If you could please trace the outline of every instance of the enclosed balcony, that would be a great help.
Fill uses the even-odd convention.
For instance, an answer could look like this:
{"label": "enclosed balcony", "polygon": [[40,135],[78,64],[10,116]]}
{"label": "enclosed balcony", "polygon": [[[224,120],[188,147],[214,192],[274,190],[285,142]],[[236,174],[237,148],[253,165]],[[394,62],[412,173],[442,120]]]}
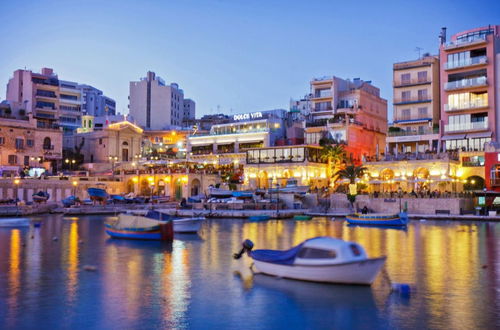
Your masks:
{"label": "enclosed balcony", "polygon": [[446,104],[445,103],[444,108],[446,112],[451,112],[465,110],[470,110],[483,108],[487,108],[488,104],[487,100],[483,100],[479,99],[474,101],[467,102],[456,104]]}
{"label": "enclosed balcony", "polygon": [[444,128],[445,133],[446,132],[458,132],[463,131],[480,130],[484,130],[488,129],[488,122],[487,117],[485,121],[470,122],[462,123],[446,124]]}
{"label": "enclosed balcony", "polygon": [[472,35],[465,37],[461,38],[457,38],[457,40],[451,41],[446,44],[444,48],[444,49],[448,50],[456,48],[464,47],[479,44],[487,43],[486,34],[480,34],[478,35]]}
{"label": "enclosed balcony", "polygon": [[466,88],[479,87],[483,86],[487,86],[487,77],[485,76],[480,76],[482,77],[478,77],[453,81],[446,83],[444,88],[446,91],[455,90]]}
{"label": "enclosed balcony", "polygon": [[450,61],[446,63],[445,64],[445,70],[449,70],[458,68],[462,68],[472,66],[487,64],[487,56],[478,56],[480,57],[475,57],[463,59],[455,61]]}

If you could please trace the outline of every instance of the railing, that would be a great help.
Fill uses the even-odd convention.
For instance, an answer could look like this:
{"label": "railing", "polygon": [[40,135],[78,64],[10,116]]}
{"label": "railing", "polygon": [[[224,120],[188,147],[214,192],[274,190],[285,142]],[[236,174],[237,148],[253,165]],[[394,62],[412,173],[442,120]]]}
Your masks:
{"label": "railing", "polygon": [[436,153],[430,152],[422,153],[399,153],[396,155],[389,154],[381,157],[377,159],[376,157],[368,157],[367,162],[379,161],[392,161],[415,160],[452,160],[459,161],[459,156],[458,152],[450,152]]}
{"label": "railing", "polygon": [[315,93],[313,96],[313,98],[322,98],[331,97],[332,95],[331,91],[326,91],[328,92]]}
{"label": "railing", "polygon": [[420,78],[416,78],[404,80],[397,80],[393,81],[394,88],[395,87],[408,86],[415,85],[431,83],[431,79],[426,77],[425,79]]}
{"label": "railing", "polygon": [[197,134],[189,137],[197,138],[195,137],[204,137],[209,136],[230,135],[239,134],[252,133],[267,132],[270,130],[267,128],[262,128],[260,129],[255,129],[241,130],[233,132],[211,132],[207,134]]}
{"label": "railing", "polygon": [[486,86],[487,84],[487,77],[483,76],[481,77],[460,80],[446,83],[445,86],[445,90],[452,90],[470,87],[482,86]]}
{"label": "railing", "polygon": [[433,100],[429,97],[427,96],[423,97],[421,96],[419,97],[401,98],[395,98],[394,100],[394,104],[398,104],[415,103],[426,102],[430,102]]}
{"label": "railing", "polygon": [[444,129],[446,133],[447,132],[462,131],[475,130],[488,129],[488,122],[486,119],[485,121],[477,122],[472,122],[456,124],[446,124]]}
{"label": "railing", "polygon": [[43,145],[43,150],[54,150],[54,145]]}
{"label": "railing", "polygon": [[444,107],[445,111],[449,111],[447,112],[454,111],[468,109],[480,108],[484,107],[488,107],[488,103],[487,100],[476,100],[478,101],[466,102],[455,105],[445,104]]}
{"label": "railing", "polygon": [[53,129],[57,130],[59,129],[59,125],[55,124],[50,124],[43,122],[38,122],[37,120],[37,128],[48,129]]}
{"label": "railing", "polygon": [[37,90],[36,92],[36,96],[52,98],[57,98],[57,95],[52,91]]}
{"label": "railing", "polygon": [[457,47],[466,45],[474,43],[481,43],[486,41],[486,35],[476,35],[470,37],[466,39],[461,39],[453,41],[448,42],[445,47],[445,49]]}
{"label": "railing", "polygon": [[445,63],[445,69],[452,69],[464,67],[481,64],[486,64],[487,62],[487,56],[480,56],[478,57],[474,57],[467,59],[456,61],[449,62]]}
{"label": "railing", "polygon": [[431,118],[426,114],[427,115],[413,116],[398,116],[394,118],[395,123],[396,122],[403,121],[408,121],[427,120],[432,120],[432,118]]}
{"label": "railing", "polygon": [[331,106],[329,107],[317,108],[313,108],[313,113],[316,112],[328,111],[332,111],[334,109]]}
{"label": "railing", "polygon": [[476,161],[472,161],[474,162],[468,161],[470,162],[462,162],[462,166],[465,167],[480,167],[484,166],[484,162]]}
{"label": "railing", "polygon": [[499,186],[500,184],[500,178],[491,178],[490,180],[491,186]]}
{"label": "railing", "polygon": [[418,135],[435,134],[439,133],[439,128],[435,127],[437,128],[423,130],[407,131],[390,131],[388,132],[388,136],[398,137],[399,136],[411,136]]}

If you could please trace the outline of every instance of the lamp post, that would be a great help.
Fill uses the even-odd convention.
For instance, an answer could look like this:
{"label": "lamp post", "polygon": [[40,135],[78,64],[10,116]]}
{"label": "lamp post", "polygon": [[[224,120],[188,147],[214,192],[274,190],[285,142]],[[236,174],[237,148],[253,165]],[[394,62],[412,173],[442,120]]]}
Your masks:
{"label": "lamp post", "polygon": [[402,194],[402,188],[400,187],[398,187],[399,203],[399,211],[401,214],[402,210],[402,200],[401,202]]}
{"label": "lamp post", "polygon": [[276,186],[277,186],[277,218],[279,218],[279,191],[280,185],[278,182]]}
{"label": "lamp post", "polygon": [[78,183],[77,181],[73,181],[72,183],[73,187],[73,194],[76,198],[76,188],[78,184]]}
{"label": "lamp post", "polygon": [[18,205],[18,189],[20,182],[20,180],[16,178],[14,181],[14,183],[16,187],[16,194],[15,198],[16,208]]}
{"label": "lamp post", "polygon": [[108,158],[110,161],[112,165],[112,177],[114,180],[114,171],[115,163],[118,159],[118,157],[116,156],[109,156]]}

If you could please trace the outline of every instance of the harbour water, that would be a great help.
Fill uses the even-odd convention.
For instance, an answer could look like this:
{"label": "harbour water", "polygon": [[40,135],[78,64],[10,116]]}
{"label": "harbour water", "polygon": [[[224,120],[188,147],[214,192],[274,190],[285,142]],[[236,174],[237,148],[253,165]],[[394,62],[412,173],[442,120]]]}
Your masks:
{"label": "harbour water", "polygon": [[[489,329],[500,328],[500,223],[412,221],[407,230],[354,227],[348,227],[345,222],[319,218],[308,221],[276,220],[260,223],[251,223],[238,219],[207,220],[199,235],[177,235],[174,243],[142,242],[109,239],[102,228],[105,217],[67,217],[53,215],[44,217],[41,228],[12,229],[0,228],[0,329],[56,328],[129,329],[189,328],[202,329],[255,329],[304,328],[313,329],[358,328],[364,329],[411,328]],[[275,278],[249,272],[249,258],[236,261],[231,258],[246,237],[251,239],[257,248],[286,249],[308,238],[324,235],[360,242],[371,256],[387,255],[388,259],[384,270],[372,287],[319,284]],[[388,278],[395,283],[409,283],[412,289],[409,296],[392,292]]]}

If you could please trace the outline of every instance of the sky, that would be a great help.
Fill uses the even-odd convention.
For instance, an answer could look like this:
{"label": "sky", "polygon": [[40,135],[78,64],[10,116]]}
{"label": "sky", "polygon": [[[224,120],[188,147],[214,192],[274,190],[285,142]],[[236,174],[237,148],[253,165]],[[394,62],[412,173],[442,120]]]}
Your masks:
{"label": "sky", "polygon": [[437,55],[440,27],[448,27],[448,36],[471,28],[500,23],[500,0],[370,1],[216,0],[110,1],[46,1],[0,0],[0,100],[4,100],[7,82],[15,70],[26,68],[38,72],[43,67],[52,67],[61,79],[92,85],[117,101],[117,112],[128,113],[129,82],[138,80],[151,70],[168,82],[177,82],[186,97],[195,100],[197,117],[207,114],[220,113],[233,114],[288,107],[291,98],[300,98],[309,92],[309,82],[313,77],[330,76],[368,80],[381,89],[381,95],[388,100],[389,115],[392,119],[392,63],[419,58],[415,47]]}

